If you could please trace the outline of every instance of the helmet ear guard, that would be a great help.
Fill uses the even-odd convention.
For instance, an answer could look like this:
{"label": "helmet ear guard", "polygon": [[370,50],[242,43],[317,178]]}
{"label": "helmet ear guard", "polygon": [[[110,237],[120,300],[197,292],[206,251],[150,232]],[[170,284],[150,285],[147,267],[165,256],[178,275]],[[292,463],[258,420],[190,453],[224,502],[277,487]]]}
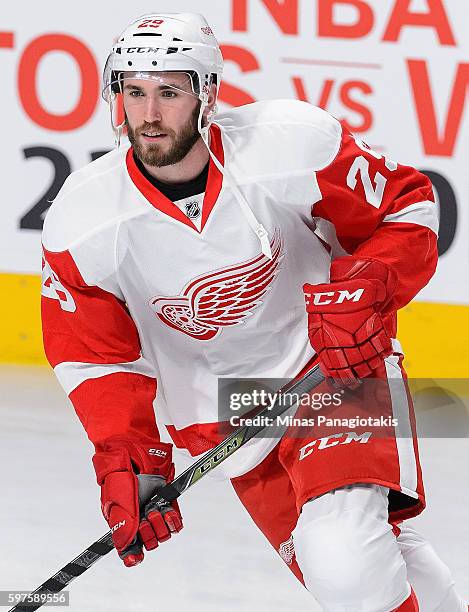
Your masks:
{"label": "helmet ear guard", "polygon": [[111,75],[111,82],[109,86],[110,88],[111,93],[118,94],[122,93],[122,89],[121,85],[122,81],[120,75],[123,73],[119,73],[113,72]]}
{"label": "helmet ear guard", "polygon": [[117,95],[115,91],[111,89],[108,99],[108,103],[110,112],[111,125],[114,135],[115,143],[116,147],[120,146],[122,135],[126,121],[125,116],[122,122],[118,125],[115,124],[114,116],[117,111],[116,104]]}

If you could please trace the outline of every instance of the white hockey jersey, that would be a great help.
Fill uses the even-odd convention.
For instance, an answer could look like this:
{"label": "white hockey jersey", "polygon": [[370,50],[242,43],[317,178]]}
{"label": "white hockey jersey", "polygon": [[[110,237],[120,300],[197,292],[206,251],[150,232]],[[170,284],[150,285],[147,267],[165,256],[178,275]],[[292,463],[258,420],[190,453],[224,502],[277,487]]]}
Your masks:
{"label": "white hockey jersey", "polygon": [[[303,102],[282,100],[252,104],[219,115],[211,129],[211,150],[236,181],[256,217],[269,233],[272,260],[262,254],[259,241],[244,217],[230,187],[211,160],[199,228],[143,176],[133,160],[132,149],[119,148],[69,176],[49,211],[44,224],[43,333],[47,356],[95,447],[112,434],[158,438],[158,427],[165,425],[175,444],[196,456],[220,442],[217,405],[218,377],[294,377],[311,359],[302,284],[328,282],[331,257],[348,253],[380,259],[397,270],[401,282],[393,302],[396,309],[408,302],[434,273],[437,223],[430,181],[411,167],[398,165],[372,151],[326,112]],[[258,464],[275,445],[275,439],[254,439],[221,466],[229,477],[240,475]]]}

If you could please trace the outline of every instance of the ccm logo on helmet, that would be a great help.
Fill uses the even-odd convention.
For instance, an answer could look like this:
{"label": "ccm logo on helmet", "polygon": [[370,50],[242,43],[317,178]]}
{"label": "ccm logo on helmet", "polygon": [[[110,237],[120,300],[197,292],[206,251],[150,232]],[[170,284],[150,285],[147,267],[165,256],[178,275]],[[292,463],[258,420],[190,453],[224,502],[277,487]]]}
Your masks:
{"label": "ccm logo on helmet", "polygon": [[307,303],[313,302],[314,305],[318,305],[341,304],[346,300],[349,301],[358,302],[361,298],[364,292],[364,288],[362,289],[358,289],[352,293],[347,290],[341,290],[334,292],[319,292],[311,294],[307,296]]}
{"label": "ccm logo on helmet", "polygon": [[360,444],[364,444],[368,442],[373,432],[365,432],[360,435],[352,431],[353,432],[340,433],[321,438],[310,442],[300,449],[299,459],[300,461],[312,454],[315,448],[318,450],[323,450],[335,446],[349,444],[352,442],[359,442]]}
{"label": "ccm logo on helmet", "polygon": [[130,47],[126,49],[126,53],[139,53],[143,54],[148,53],[156,53],[158,50],[158,48],[142,47]]}

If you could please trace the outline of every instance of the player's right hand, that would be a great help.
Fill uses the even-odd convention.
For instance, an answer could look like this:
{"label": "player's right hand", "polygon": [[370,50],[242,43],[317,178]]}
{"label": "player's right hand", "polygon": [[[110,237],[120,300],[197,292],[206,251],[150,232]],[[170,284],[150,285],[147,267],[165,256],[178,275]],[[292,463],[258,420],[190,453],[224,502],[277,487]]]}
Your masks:
{"label": "player's right hand", "polygon": [[103,514],[111,529],[114,544],[125,565],[131,567],[141,562],[144,557],[143,548],[151,550],[170,538],[172,533],[179,532],[183,526],[182,519],[177,502],[149,501],[156,491],[174,478],[174,465],[172,461],[172,445],[157,441],[153,443],[141,442],[116,436],[107,439],[94,454],[93,461],[98,483],[101,487],[101,506]]}

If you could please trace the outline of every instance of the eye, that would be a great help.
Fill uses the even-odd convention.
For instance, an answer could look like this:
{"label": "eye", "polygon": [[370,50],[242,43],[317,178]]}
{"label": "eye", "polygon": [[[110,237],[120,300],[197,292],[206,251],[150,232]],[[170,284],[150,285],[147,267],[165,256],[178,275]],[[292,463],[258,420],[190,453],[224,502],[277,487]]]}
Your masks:
{"label": "eye", "polygon": [[175,91],[168,89],[161,92],[162,97],[167,98],[173,98],[177,97],[177,93]]}
{"label": "eye", "polygon": [[143,96],[143,92],[142,92],[138,90],[132,90],[129,92],[129,96],[132,97],[138,97]]}

